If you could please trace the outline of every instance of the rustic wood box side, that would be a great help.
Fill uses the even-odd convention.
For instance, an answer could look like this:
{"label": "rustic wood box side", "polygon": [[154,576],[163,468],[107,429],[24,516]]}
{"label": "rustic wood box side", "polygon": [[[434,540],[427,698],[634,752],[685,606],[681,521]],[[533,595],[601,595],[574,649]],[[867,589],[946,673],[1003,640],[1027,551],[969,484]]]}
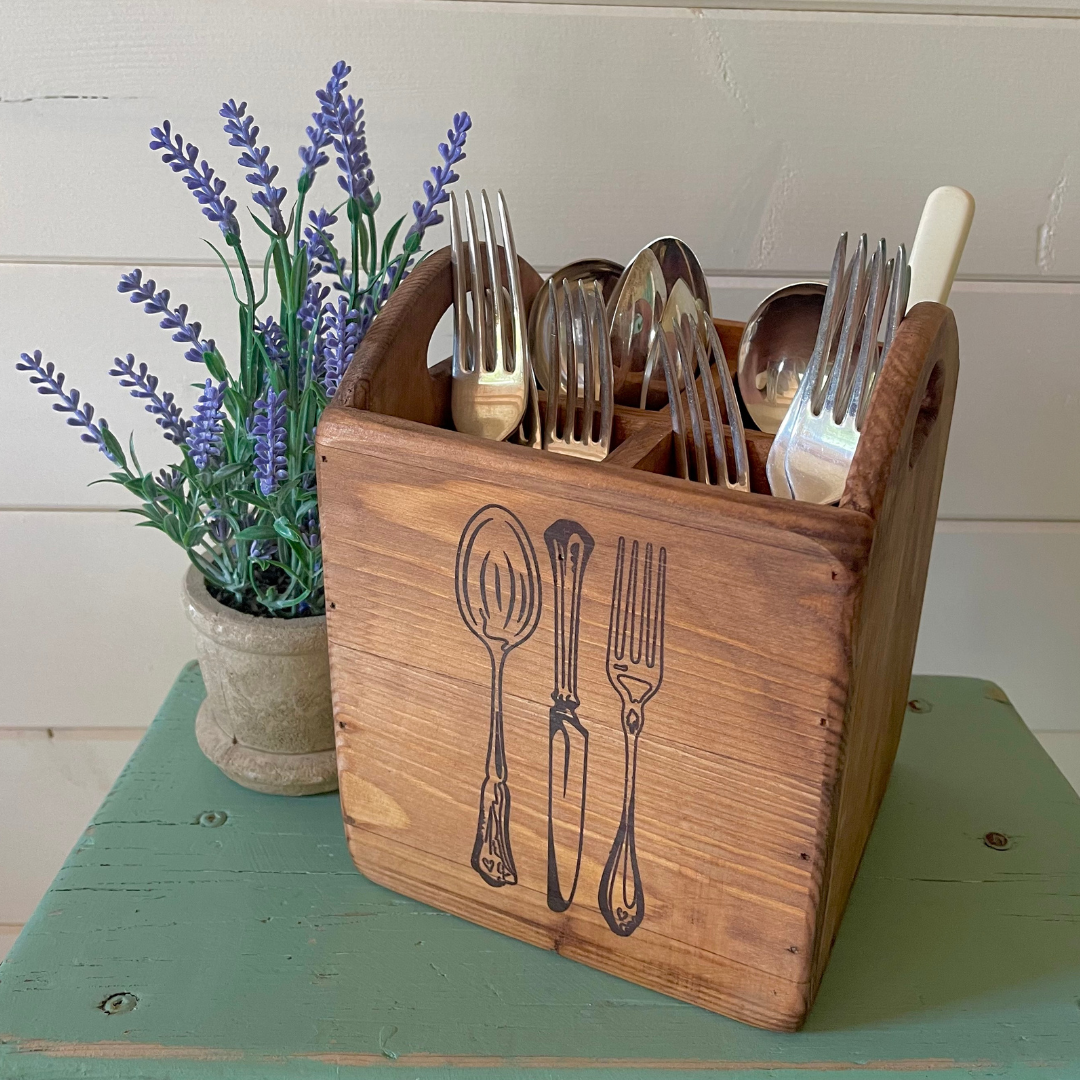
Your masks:
{"label": "rustic wood box side", "polygon": [[[626,416],[626,441],[600,466],[439,430],[449,426],[449,372],[426,369],[428,339],[450,300],[449,255],[437,252],[403,285],[371,330],[318,431],[318,460],[334,701],[346,831],[356,864],[374,880],[482,924],[757,1026],[795,1031],[810,1008],[895,752],[932,530],[955,377],[955,328],[950,370],[940,308],[918,309],[897,339],[906,359],[879,389],[840,509],[709,490],[650,472],[668,458],[661,426]],[[505,525],[532,552],[538,617],[509,657],[499,699],[505,736],[497,782],[509,775],[505,810],[513,825],[512,875],[493,882],[478,853],[492,756],[485,715],[495,699],[495,668],[462,599],[461,553],[469,528],[479,517]],[[575,624],[577,698],[573,723],[559,721],[560,740],[576,724],[587,737],[588,801],[582,784],[572,903],[552,885],[552,870],[574,842],[553,801],[559,658],[559,536],[588,545]],[[619,731],[619,679],[609,663],[621,578],[632,564],[658,581],[662,563],[666,584],[663,677],[638,738]],[[636,809],[636,835],[629,912],[612,905],[612,861],[625,825],[627,790]],[[919,406],[930,372],[941,370],[935,424]],[[521,276],[531,300],[540,280],[524,262]],[[929,530],[907,519],[930,508]]]}
{"label": "rustic wood box side", "polygon": [[904,718],[935,525],[959,369],[958,337],[952,311],[940,305],[925,303],[913,308],[900,328],[866,422],[840,506],[863,511],[875,520],[874,537],[853,638],[853,676],[845,726],[840,791],[830,832],[828,882],[814,965],[815,985],[821,979],[866,842],[888,783]]}
{"label": "rustic wood box side", "polygon": [[[686,1000],[765,1026],[794,1028],[805,1014],[830,807],[822,796],[834,789],[851,643],[849,634],[868,543],[863,514],[821,514],[821,537],[778,526],[759,498],[731,500],[730,514],[717,514],[715,494],[661,476],[616,468],[599,483],[589,465],[336,407],[320,436],[330,646],[345,810],[351,847],[364,873],[410,895]],[[567,912],[551,911],[544,890],[552,629],[547,620],[513,658],[507,681],[507,751],[514,792],[514,846],[521,877],[515,889],[490,890],[468,865],[483,763],[488,671],[485,655],[463,625],[454,600],[454,557],[462,527],[484,502],[507,505],[532,535],[572,513],[596,541],[581,602],[580,717],[591,733],[589,803],[578,897]],[[665,549],[668,569],[665,680],[642,735],[638,841],[649,915],[633,935],[619,939],[606,925],[596,902],[603,865],[618,826],[621,791],[618,703],[603,669],[619,536]],[[785,611],[767,601],[794,579],[800,603]],[[790,504],[781,519],[807,517]],[[544,591],[551,593],[551,570],[543,566]],[[417,769],[429,795],[416,794]],[[719,594],[708,582],[731,582]],[[405,745],[415,760],[401,762]]]}

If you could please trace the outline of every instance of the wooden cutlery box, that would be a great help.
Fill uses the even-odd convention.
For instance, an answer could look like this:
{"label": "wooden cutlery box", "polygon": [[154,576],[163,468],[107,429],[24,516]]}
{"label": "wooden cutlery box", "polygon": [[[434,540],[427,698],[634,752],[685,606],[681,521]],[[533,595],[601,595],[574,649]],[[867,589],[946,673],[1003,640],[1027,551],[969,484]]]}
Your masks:
{"label": "wooden cutlery box", "polygon": [[[370,330],[317,432],[319,485],[341,801],[349,847],[359,870],[378,883],[488,927],[741,1021],[776,1030],[798,1030],[813,1001],[891,768],[904,716],[957,378],[958,348],[953,314],[935,303],[916,306],[902,325],[875,394],[839,508],[798,503],[769,496],[763,468],[771,436],[749,433],[753,494],[722,492],[674,478],[667,416],[617,408],[613,454],[598,464],[452,431],[449,366],[427,370],[428,341],[452,299],[448,248],[412,272]],[[522,261],[523,289],[531,304],[541,278]],[[741,327],[720,323],[730,359]]]}

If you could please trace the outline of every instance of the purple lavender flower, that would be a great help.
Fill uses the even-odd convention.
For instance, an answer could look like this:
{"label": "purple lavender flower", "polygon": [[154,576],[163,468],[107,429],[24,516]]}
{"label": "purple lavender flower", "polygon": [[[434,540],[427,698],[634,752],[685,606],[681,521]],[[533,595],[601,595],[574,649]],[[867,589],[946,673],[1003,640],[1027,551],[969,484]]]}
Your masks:
{"label": "purple lavender flower", "polygon": [[287,193],[286,189],[272,186],[279,168],[268,164],[269,146],[260,148],[257,144],[259,129],[254,123],[254,118],[246,113],[247,103],[242,101],[238,107],[232,98],[221,106],[220,115],[226,119],[224,130],[230,137],[230,145],[244,148],[237,162],[243,167],[254,170],[245,178],[258,189],[253,195],[254,201],[268,211],[272,228],[280,235],[285,235],[286,227],[281,211],[281,204]]}
{"label": "purple lavender flower", "polygon": [[406,237],[415,234],[422,238],[426,229],[442,222],[444,217],[434,208],[449,199],[448,187],[460,178],[452,167],[466,157],[464,150],[468,130],[473,126],[468,112],[462,112],[454,115],[452,128],[446,133],[450,144],[442,143],[437,147],[443,163],[430,169],[434,182],[425,179],[423,186],[426,198],[426,203],[414,202],[413,209],[415,220]]}
{"label": "purple lavender flower", "polygon": [[108,425],[104,418],[99,418],[97,423],[93,423],[94,407],[87,402],[82,402],[78,389],[66,391],[64,387],[65,375],[55,369],[52,362],[43,365],[41,350],[35,350],[32,356],[24,352],[16,363],[17,370],[31,371],[30,382],[38,387],[38,394],[57,396],[60,400],[52,405],[55,411],[69,414],[66,424],[85,429],[80,437],[83,441],[97,445],[109,460],[118,465],[122,464],[109,448],[104,433],[108,431]]}
{"label": "purple lavender flower", "polygon": [[303,541],[308,547],[314,550],[321,545],[321,537],[319,521],[317,515],[309,515],[300,525],[300,534]]}
{"label": "purple lavender flower", "polygon": [[169,392],[158,393],[158,378],[149,373],[146,363],[140,363],[136,369],[133,354],[127,354],[125,359],[114,357],[114,366],[108,373],[118,378],[121,386],[129,388],[133,397],[147,401],[145,410],[155,416],[166,440],[178,445],[184,444],[189,422],[182,418],[180,407],[175,402],[174,395]]}
{"label": "purple lavender flower", "polygon": [[204,388],[195,407],[195,415],[190,423],[186,441],[192,460],[198,469],[203,470],[218,459],[222,448],[223,414],[222,406],[225,388],[224,382],[214,387],[212,379],[207,378]]}
{"label": "purple lavender flower", "polygon": [[255,473],[262,494],[267,497],[280,486],[280,482],[288,479],[286,429],[286,391],[277,393],[269,386],[264,397],[255,402],[256,415],[251,429],[255,437]]}
{"label": "purple lavender flower", "polygon": [[283,328],[269,315],[264,322],[255,321],[255,329],[261,336],[264,348],[270,361],[281,367],[286,366],[288,361],[288,347]]}
{"label": "purple lavender flower", "polygon": [[297,185],[302,193],[309,190],[317,169],[328,162],[328,157],[323,151],[331,142],[329,123],[331,114],[327,110],[327,106],[334,106],[336,112],[336,101],[341,97],[341,91],[347,86],[346,77],[352,69],[343,61],[339,61],[333,67],[331,76],[324,90],[316,91],[316,97],[320,104],[320,110],[312,115],[314,125],[306,128],[309,141],[308,145],[300,147],[298,153],[303,163],[303,167]]}
{"label": "purple lavender flower", "polygon": [[257,540],[250,542],[249,557],[252,561],[267,562],[280,558],[279,542],[275,540]]}
{"label": "purple lavender flower", "polygon": [[359,315],[355,310],[349,310],[346,296],[340,295],[336,307],[328,303],[323,310],[323,319],[326,330],[321,349],[320,377],[328,397],[334,394],[354,354],[360,338]]}
{"label": "purple lavender flower", "polygon": [[308,283],[303,301],[297,311],[297,317],[307,334],[317,333],[317,324],[320,310],[330,291],[329,286],[322,285],[317,281],[312,280]]}
{"label": "purple lavender flower", "polygon": [[351,198],[368,207],[372,205],[370,186],[374,179],[366,146],[363,100],[343,97],[341,91],[348,84],[343,80],[333,90],[328,83],[326,98],[323,105],[327,128],[332,138],[333,146],[340,156],[335,160],[342,174],[338,178],[339,184]]}
{"label": "purple lavender flower", "polygon": [[170,121],[164,120],[162,126],[151,129],[150,150],[165,150],[161,158],[174,172],[185,173],[183,181],[203,208],[203,213],[213,222],[218,224],[227,241],[238,241],[240,233],[238,223],[235,216],[236,202],[224,194],[226,185],[224,181],[215,177],[214,171],[205,160],[199,165],[199,148],[190,142],[185,145],[181,136],[172,132]]}
{"label": "purple lavender flower", "polygon": [[160,488],[171,491],[176,490],[182,486],[185,478],[177,467],[173,466],[168,469],[162,468],[154,479]]}
{"label": "purple lavender flower", "polygon": [[208,518],[208,522],[211,535],[220,543],[224,543],[228,538],[231,532],[231,528],[227,518],[219,514]]}
{"label": "purple lavender flower", "polygon": [[131,273],[122,275],[116,290],[121,293],[131,293],[130,299],[132,303],[143,303],[145,312],[149,314],[160,314],[164,316],[159,325],[163,328],[176,330],[172,337],[174,341],[193,345],[185,354],[185,358],[194,362],[203,362],[203,353],[215,351],[214,339],[201,340],[201,323],[187,321],[188,308],[186,304],[180,304],[174,309],[170,308],[170,290],[157,290],[156,282],[152,279],[142,280],[142,270],[136,267]]}
{"label": "purple lavender flower", "polygon": [[338,221],[337,216],[324,209],[317,211],[309,211],[309,219],[313,224],[305,227],[304,232],[309,262],[309,275],[313,276],[321,271],[328,270],[332,273],[337,273],[336,261],[329,245],[333,240],[333,235],[328,229]]}

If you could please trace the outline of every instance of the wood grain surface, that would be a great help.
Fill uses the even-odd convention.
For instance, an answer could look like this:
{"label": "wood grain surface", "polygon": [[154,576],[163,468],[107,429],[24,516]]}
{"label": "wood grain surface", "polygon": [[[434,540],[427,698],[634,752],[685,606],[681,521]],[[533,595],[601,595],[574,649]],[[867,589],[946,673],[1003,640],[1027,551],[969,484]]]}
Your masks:
{"label": "wood grain surface", "polygon": [[[389,303],[381,334],[368,336],[319,430],[319,474],[333,686],[343,809],[353,858],[373,879],[476,921],[750,1023],[792,1030],[802,1023],[814,994],[891,766],[910,672],[956,380],[956,330],[947,309],[926,304],[906,320],[868,420],[839,509],[701,488],[667,475],[661,419],[644,418],[608,462],[597,465],[448,432],[446,375],[426,370],[426,341],[450,301],[449,253],[437,252]],[[567,805],[578,830],[573,903],[553,885],[552,867],[566,866],[565,822],[556,807]],[[588,536],[587,550],[548,567],[542,540],[553,530]],[[565,571],[577,575],[576,623],[567,629]],[[619,627],[630,618],[642,659],[619,650]],[[560,689],[568,649],[577,691]]]}
{"label": "wood grain surface", "polygon": [[[186,669],[147,735],[0,969],[0,1077],[6,1080],[330,1080],[362,1074],[380,1078],[464,1074],[499,1080],[602,1074],[627,1080],[708,1072],[733,1080],[918,1077],[1064,1080],[1080,1072],[1080,1034],[1075,1019],[1080,973],[1080,802],[995,685],[979,680],[916,677],[907,693],[924,711],[907,713],[894,771],[814,1008],[801,1034],[778,1034],[739,1024],[431,909],[373,884],[351,867],[336,795],[278,799],[236,787],[198,752],[192,725],[203,692],[196,668]],[[133,995],[132,1012],[108,1014],[99,1006],[115,994]],[[1007,850],[991,850],[982,839],[992,829],[1012,837]],[[208,810],[226,815],[216,828],[198,824]]]}

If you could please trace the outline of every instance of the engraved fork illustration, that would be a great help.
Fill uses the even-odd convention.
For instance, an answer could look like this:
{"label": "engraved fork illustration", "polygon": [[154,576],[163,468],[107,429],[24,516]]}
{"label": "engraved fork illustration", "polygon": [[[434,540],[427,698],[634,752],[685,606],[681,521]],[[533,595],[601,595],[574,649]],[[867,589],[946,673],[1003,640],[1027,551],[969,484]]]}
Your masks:
{"label": "engraved fork illustration", "polygon": [[636,776],[639,737],[644,725],[644,707],[659,691],[663,676],[663,651],[666,574],[666,549],[660,546],[654,574],[653,544],[646,544],[639,590],[639,542],[633,540],[628,567],[625,560],[626,538],[620,536],[616,557],[607,656],[607,675],[621,702],[621,717],[624,740],[624,794],[620,824],[601,879],[598,897],[600,910],[613,933],[627,937],[640,925],[645,913],[645,898],[637,860],[634,823]]}

